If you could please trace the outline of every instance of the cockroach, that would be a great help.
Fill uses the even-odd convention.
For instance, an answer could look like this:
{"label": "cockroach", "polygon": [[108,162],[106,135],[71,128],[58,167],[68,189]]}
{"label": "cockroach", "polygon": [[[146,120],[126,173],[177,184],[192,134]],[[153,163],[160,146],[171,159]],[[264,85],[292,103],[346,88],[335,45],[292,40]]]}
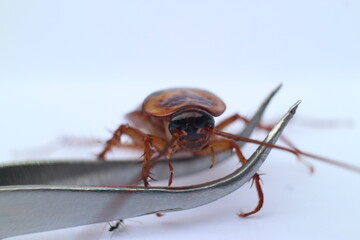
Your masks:
{"label": "cockroach", "polygon": [[[114,147],[128,147],[145,151],[143,152],[141,177],[145,187],[149,186],[148,180],[150,176],[150,161],[155,157],[160,157],[164,156],[167,160],[170,174],[167,186],[171,186],[174,170],[170,160],[173,154],[183,151],[187,151],[191,152],[195,155],[202,155],[207,154],[211,155],[211,168],[215,162],[215,153],[230,150],[234,151],[242,165],[247,161],[236,142],[237,141],[243,141],[267,146],[287,151],[294,154],[298,157],[305,156],[325,161],[343,167],[353,170],[353,167],[328,159],[300,151],[289,140],[285,139],[285,143],[289,146],[288,148],[270,144],[264,144],[263,142],[238,136],[230,133],[225,132],[222,130],[239,119],[246,123],[248,120],[238,114],[232,116],[215,125],[214,117],[218,117],[225,111],[226,107],[223,101],[213,93],[204,90],[192,88],[174,88],[155,92],[148,96],[143,102],[141,108],[128,114],[127,117],[131,125],[127,124],[120,125],[114,132],[112,136],[105,144],[104,148],[98,155],[98,159],[105,160],[106,154]],[[242,218],[253,214],[259,211],[262,207],[264,199],[263,193],[260,182],[260,175],[257,173],[252,177],[258,194],[258,202],[256,207],[251,211],[239,214]],[[121,142],[121,135],[126,135],[132,140],[131,144]],[[266,126],[260,125],[258,127],[265,130],[270,129]],[[354,171],[360,172],[359,168]]]}

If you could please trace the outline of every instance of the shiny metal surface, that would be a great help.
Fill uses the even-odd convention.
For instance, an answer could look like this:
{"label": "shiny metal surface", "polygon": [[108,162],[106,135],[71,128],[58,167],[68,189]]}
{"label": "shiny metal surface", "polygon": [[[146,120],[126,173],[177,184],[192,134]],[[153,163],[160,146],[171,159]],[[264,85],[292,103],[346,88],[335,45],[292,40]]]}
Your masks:
{"label": "shiny metal surface", "polygon": [[[0,221],[0,238],[35,232],[44,231],[120,219],[124,219],[159,212],[177,211],[197,207],[219,199],[237,189],[250,179],[264,161],[271,149],[260,145],[246,164],[227,176],[220,179],[203,184],[184,187],[110,187],[49,185],[49,183],[38,185],[22,185],[10,184],[6,186],[0,187],[0,204],[1,208]],[[281,132],[293,115],[299,103],[297,103],[285,115],[272,130],[264,141],[273,143],[280,137]],[[108,165],[96,174],[105,175],[114,166]],[[61,179],[61,175],[50,180],[44,177],[54,184],[54,179]],[[115,175],[109,174],[112,178],[116,178],[120,175],[117,171]],[[97,180],[93,182],[100,182],[103,180]],[[37,177],[36,181],[42,179]],[[84,178],[89,178],[91,174]]]}

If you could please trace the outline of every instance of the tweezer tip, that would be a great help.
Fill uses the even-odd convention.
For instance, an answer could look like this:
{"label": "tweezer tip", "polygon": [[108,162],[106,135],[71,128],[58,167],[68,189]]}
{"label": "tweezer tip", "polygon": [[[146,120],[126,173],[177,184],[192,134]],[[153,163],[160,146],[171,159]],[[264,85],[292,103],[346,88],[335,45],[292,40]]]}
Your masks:
{"label": "tweezer tip", "polygon": [[281,88],[283,84],[281,83],[271,92],[270,96],[272,96],[276,94]]}
{"label": "tweezer tip", "polygon": [[300,100],[298,100],[294,105],[290,107],[289,112],[290,114],[294,115],[296,112],[297,108],[302,101]]}

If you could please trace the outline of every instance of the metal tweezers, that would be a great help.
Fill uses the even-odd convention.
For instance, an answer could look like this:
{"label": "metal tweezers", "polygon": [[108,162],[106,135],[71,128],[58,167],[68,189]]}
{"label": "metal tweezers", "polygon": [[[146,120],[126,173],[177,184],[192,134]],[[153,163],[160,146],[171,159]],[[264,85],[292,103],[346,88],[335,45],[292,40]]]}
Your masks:
{"label": "metal tweezers", "polygon": [[[163,213],[194,208],[214,201],[234,191],[250,180],[260,167],[270,152],[271,148],[260,145],[247,162],[232,173],[222,178],[202,184],[180,187],[146,187],[130,185],[135,176],[140,176],[141,164],[138,160],[116,161],[40,161],[6,164],[0,164],[0,238],[77,226],[130,218],[155,213]],[[205,169],[209,167],[209,156],[203,157],[174,159],[173,164],[176,176],[187,175]],[[300,101],[293,105],[290,109],[278,122],[269,133],[264,142],[274,144],[289,121],[295,113]],[[258,124],[269,102],[279,89],[281,85],[271,93],[241,132],[240,136],[249,137]],[[159,161],[151,171],[157,179],[166,179],[169,173],[166,161]],[[231,151],[217,154],[216,159],[217,163],[231,156]],[[239,142],[240,147],[245,143]]]}

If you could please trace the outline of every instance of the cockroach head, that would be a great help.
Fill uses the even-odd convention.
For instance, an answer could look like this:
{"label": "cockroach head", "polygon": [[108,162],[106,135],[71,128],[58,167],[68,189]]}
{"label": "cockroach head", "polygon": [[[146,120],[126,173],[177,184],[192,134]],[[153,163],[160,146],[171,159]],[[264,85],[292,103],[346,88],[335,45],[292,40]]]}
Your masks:
{"label": "cockroach head", "polygon": [[172,135],[177,134],[179,138],[179,142],[182,148],[186,150],[199,150],[206,146],[208,142],[209,136],[209,129],[213,129],[215,124],[214,117],[207,112],[199,109],[193,110],[190,109],[176,113],[170,118],[168,126],[169,130]]}

